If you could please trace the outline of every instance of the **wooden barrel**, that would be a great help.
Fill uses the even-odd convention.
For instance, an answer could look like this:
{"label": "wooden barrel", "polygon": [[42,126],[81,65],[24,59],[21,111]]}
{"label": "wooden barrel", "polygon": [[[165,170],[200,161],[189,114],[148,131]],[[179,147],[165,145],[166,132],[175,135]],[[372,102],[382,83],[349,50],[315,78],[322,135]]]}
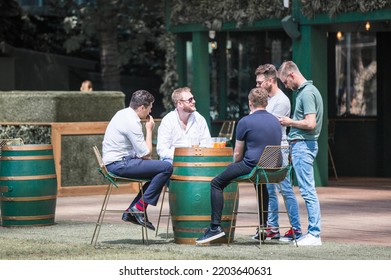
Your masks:
{"label": "wooden barrel", "polygon": [[21,146],[3,146],[0,161],[0,189],[2,193],[1,200],[1,210],[2,226],[8,227],[19,226],[36,226],[51,225],[55,223],[55,213],[57,194],[57,184],[52,145],[23,145]]}
{"label": "wooden barrel", "polygon": [[[176,148],[173,162],[174,170],[170,181],[169,190],[169,199],[175,243],[184,244],[195,244],[196,239],[202,236],[205,230],[210,224],[211,211],[210,192],[210,183],[213,178],[220,173],[225,170],[226,166],[233,162],[233,152],[232,148]],[[237,189],[237,183],[232,183],[224,189],[224,204],[222,216],[222,227],[227,235],[210,243],[227,243],[227,241],[234,203],[235,193]],[[231,239],[233,240],[235,234],[231,234]]]}

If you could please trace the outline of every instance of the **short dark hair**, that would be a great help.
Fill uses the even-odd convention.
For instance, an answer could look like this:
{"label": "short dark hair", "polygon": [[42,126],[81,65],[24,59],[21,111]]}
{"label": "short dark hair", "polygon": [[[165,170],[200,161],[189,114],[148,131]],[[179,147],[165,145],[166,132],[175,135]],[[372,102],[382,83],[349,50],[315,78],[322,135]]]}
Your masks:
{"label": "short dark hair", "polygon": [[132,109],[136,109],[140,107],[141,106],[147,107],[152,103],[155,101],[155,100],[152,94],[149,92],[145,90],[138,90],[132,94],[131,100],[129,105]]}

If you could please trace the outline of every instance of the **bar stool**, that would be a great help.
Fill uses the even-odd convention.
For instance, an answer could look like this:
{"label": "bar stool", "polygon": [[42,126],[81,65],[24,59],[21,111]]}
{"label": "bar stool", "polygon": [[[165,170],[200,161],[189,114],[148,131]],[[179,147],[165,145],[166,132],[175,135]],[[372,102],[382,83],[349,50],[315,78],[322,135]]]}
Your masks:
{"label": "bar stool", "polygon": [[[108,184],[106,192],[99,215],[95,228],[91,241],[91,245],[93,245],[96,249],[96,246],[101,227],[103,223],[104,219],[106,213],[127,213],[127,211],[121,210],[111,209],[107,209],[107,208],[112,191],[114,185],[118,190],[117,182],[128,182],[126,183],[134,182],[138,184],[138,191],[141,192],[142,199],[144,200],[143,184],[150,181],[150,179],[142,178],[126,178],[117,176],[111,173],[107,170],[97,146],[93,146],[93,150],[99,165],[98,172],[109,182]],[[148,237],[146,223],[147,219],[146,214],[146,210],[138,212],[143,213],[144,217],[144,225],[140,228],[142,228],[142,238],[143,244],[148,243]]]}
{"label": "bar stool", "polygon": [[236,120],[227,120],[225,121],[224,121],[218,135],[218,137],[223,137],[227,138],[227,146],[232,147],[232,140],[234,132]]}
{"label": "bar stool", "polygon": [[[229,232],[228,243],[229,244],[231,239],[231,235],[234,228],[254,227],[258,227],[260,246],[263,241],[264,232],[269,228],[265,225],[261,225],[260,214],[268,213],[268,204],[264,210],[262,190],[261,193],[258,185],[268,183],[277,185],[279,191],[282,195],[285,207],[287,210],[285,197],[280,184],[287,176],[290,176],[292,166],[291,163],[291,151],[290,146],[266,146],[262,154],[256,167],[254,167],[250,173],[239,177],[234,180],[239,183],[250,183],[254,184],[256,189],[257,207],[257,211],[251,212],[238,211],[238,204],[237,202],[239,195],[240,184],[239,184],[235,195],[234,208],[232,213],[231,224]],[[258,220],[258,225],[236,225],[236,218],[239,213],[246,214],[257,214]],[[290,228],[294,234],[294,233],[290,217],[288,214],[289,224],[286,228]],[[260,193],[261,198],[261,205],[259,205],[258,199]],[[289,213],[286,211],[279,211],[278,213]],[[294,240],[297,247],[297,241],[295,235]]]}

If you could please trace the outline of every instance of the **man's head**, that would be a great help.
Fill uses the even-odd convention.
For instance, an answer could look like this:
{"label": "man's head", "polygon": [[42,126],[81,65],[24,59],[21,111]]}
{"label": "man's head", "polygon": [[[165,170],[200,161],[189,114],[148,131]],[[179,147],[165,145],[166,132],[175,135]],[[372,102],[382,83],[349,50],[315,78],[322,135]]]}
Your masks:
{"label": "man's head", "polygon": [[269,94],[273,92],[278,88],[277,83],[277,70],[275,66],[271,64],[263,64],[265,65],[261,65],[256,69],[255,73],[256,77],[256,87],[259,88],[261,87],[266,89],[269,93]]}
{"label": "man's head", "polygon": [[250,92],[248,96],[249,102],[250,110],[253,111],[257,109],[265,109],[268,103],[268,93],[266,89],[264,88],[253,88]]}
{"label": "man's head", "polygon": [[80,91],[85,92],[91,91],[93,90],[92,83],[90,80],[86,80],[82,82],[81,86]]}
{"label": "man's head", "polygon": [[135,92],[132,95],[129,107],[136,111],[136,112],[141,119],[145,118],[150,114],[154,100],[155,100],[152,94],[145,90],[139,90]]}
{"label": "man's head", "polygon": [[172,101],[177,109],[177,110],[182,111],[187,113],[191,113],[195,111],[196,111],[195,102],[196,104],[194,97],[191,92],[191,89],[187,87],[182,87],[184,88],[179,88],[174,90],[172,94]]}
{"label": "man's head", "polygon": [[285,87],[290,89],[293,90],[297,90],[298,88],[302,83],[305,79],[302,75],[297,66],[293,61],[285,61],[280,67],[278,71],[278,76],[281,81],[285,86]]}

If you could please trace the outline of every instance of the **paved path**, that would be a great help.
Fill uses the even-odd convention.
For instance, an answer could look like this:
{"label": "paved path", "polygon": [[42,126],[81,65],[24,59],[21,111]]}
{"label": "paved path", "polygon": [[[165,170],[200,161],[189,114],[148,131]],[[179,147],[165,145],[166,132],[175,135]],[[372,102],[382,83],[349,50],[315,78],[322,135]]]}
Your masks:
{"label": "paved path", "polygon": [[[317,188],[322,214],[322,240],[345,243],[352,243],[391,246],[391,179],[373,178],[341,178],[337,181],[330,181],[329,186]],[[103,200],[103,195],[93,195],[89,196],[59,197],[56,210],[56,221],[66,220],[95,222]],[[256,207],[256,202],[254,198],[254,190],[251,185],[241,187],[240,210],[249,209]],[[112,195],[111,208],[125,209],[129,203],[132,195]],[[303,229],[307,229],[307,216],[305,206],[296,186],[295,191],[299,200],[301,221]],[[148,215],[152,223],[156,225],[160,202],[157,207],[149,207]],[[114,223],[121,223],[120,214],[107,214],[107,220]],[[256,229],[248,228],[238,228],[236,233],[252,235]],[[255,219],[255,216],[243,215],[238,217],[238,224],[249,219]],[[280,225],[287,224],[287,218],[285,214],[281,214]],[[167,220],[163,218],[160,232],[164,232]],[[165,200],[164,211],[168,211],[168,200]]]}

